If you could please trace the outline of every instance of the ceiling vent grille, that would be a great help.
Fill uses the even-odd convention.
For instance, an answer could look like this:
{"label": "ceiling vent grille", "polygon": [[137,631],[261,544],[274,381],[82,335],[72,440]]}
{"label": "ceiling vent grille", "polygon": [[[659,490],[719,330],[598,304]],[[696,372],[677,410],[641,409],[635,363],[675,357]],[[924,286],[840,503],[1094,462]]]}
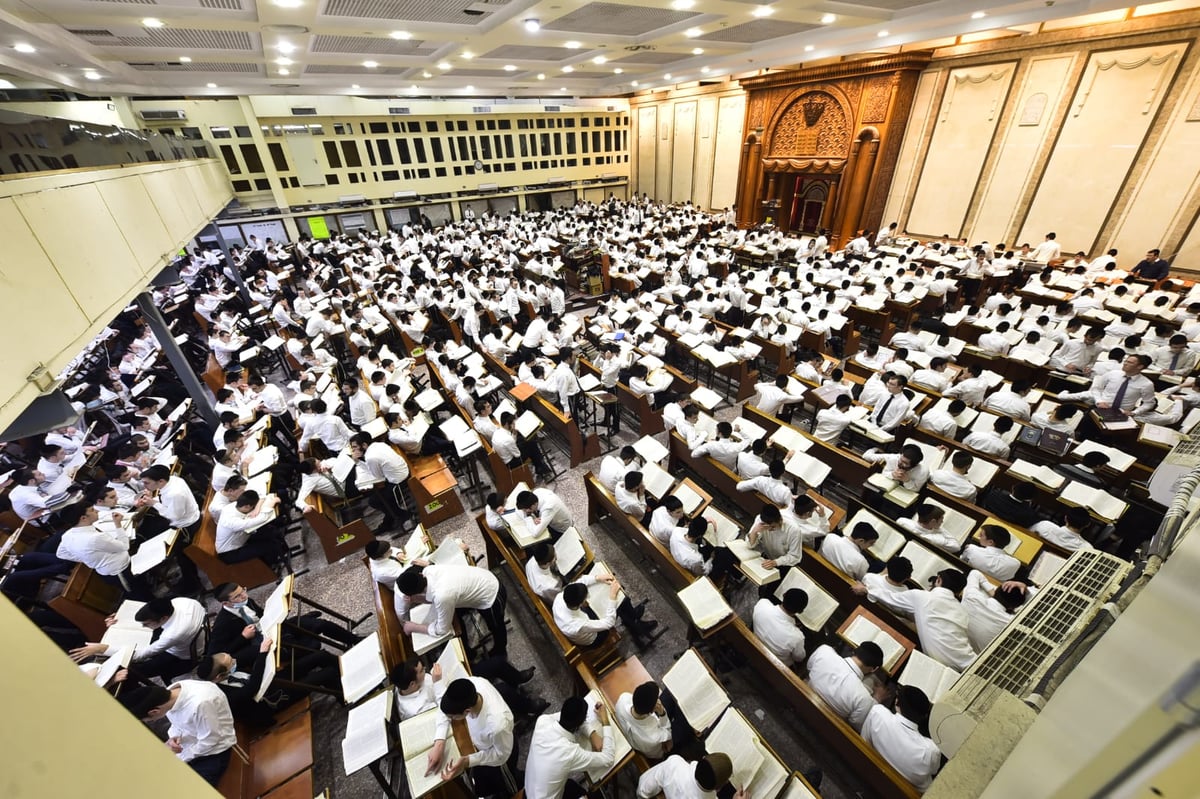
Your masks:
{"label": "ceiling vent grille", "polygon": [[389,115],[408,115],[412,113],[410,107],[396,106],[390,106],[388,110]]}
{"label": "ceiling vent grille", "polygon": [[317,109],[314,107],[293,107],[290,109],[293,116],[313,116],[317,115]]}

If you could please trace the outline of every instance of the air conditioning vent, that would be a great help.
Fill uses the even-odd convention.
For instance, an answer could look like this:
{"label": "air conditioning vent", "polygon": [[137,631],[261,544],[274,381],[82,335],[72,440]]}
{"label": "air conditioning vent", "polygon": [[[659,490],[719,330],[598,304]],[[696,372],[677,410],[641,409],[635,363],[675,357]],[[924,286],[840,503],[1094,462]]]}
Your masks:
{"label": "air conditioning vent", "polygon": [[1018,615],[936,703],[931,714],[930,727],[933,739],[947,756],[953,756],[1001,692],[1022,699],[1062,654],[1073,646],[1079,636],[1117,589],[1131,568],[1130,563],[1109,554],[1093,550],[1082,550],[1076,552],[1023,608]]}
{"label": "air conditioning vent", "polygon": [[390,115],[407,115],[411,114],[411,107],[397,106],[387,108]]}
{"label": "air conditioning vent", "polygon": [[188,119],[184,110],[171,110],[145,110],[139,111],[139,117],[144,121],[166,121],[168,120],[175,121]]}
{"label": "air conditioning vent", "polygon": [[318,113],[316,107],[292,107],[290,110],[293,116],[314,116]]}
{"label": "air conditioning vent", "polygon": [[545,112],[561,112],[561,105],[547,105],[543,107]]}
{"label": "air conditioning vent", "polygon": [[473,106],[473,113],[479,114],[486,113],[490,113],[494,110],[492,106]]}

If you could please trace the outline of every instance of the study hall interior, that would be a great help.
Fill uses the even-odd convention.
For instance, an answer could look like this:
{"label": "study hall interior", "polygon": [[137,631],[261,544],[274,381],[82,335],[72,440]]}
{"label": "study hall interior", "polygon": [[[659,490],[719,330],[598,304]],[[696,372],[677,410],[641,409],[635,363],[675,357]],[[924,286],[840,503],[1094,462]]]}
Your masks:
{"label": "study hall interior", "polygon": [[[224,795],[368,795],[410,788],[398,745],[376,759],[345,757],[341,740],[369,741],[393,675],[348,693],[323,667],[399,665],[420,651],[428,668],[503,684],[535,668],[504,700],[517,711],[521,777],[538,721],[578,694],[612,706],[633,676],[685,695],[688,682],[714,688],[680,702],[710,755],[752,728],[762,744],[733,774],[787,796],[916,795],[915,784],[813,686],[811,657],[824,645],[849,658],[867,637],[883,646],[885,663],[867,680],[890,713],[904,683],[918,682],[932,701],[928,736],[944,759],[928,795],[1184,795],[1197,778],[1190,672],[1196,660],[1192,483],[1200,217],[1200,8],[1194,4],[748,3],[735,0],[368,4],[322,0],[137,5],[53,0],[0,21],[5,353],[0,388],[6,478],[45,466],[69,479],[38,484],[56,507],[31,518],[7,484],[1,553],[18,601],[0,603],[18,657],[4,666],[15,711],[11,747],[21,783],[48,795],[119,773],[140,791],[212,796],[108,690],[82,678],[65,650],[103,638],[105,608],[136,629],[128,599],[195,597],[205,619],[192,668],[230,606],[216,589],[242,586],[269,621],[282,604],[330,622],[310,671],[331,682],[254,731],[241,718]],[[871,586],[900,557],[922,590],[948,568],[991,596],[1011,577],[1034,589],[996,638],[955,667],[923,636],[913,608],[889,606]],[[149,415],[171,477],[127,507],[153,522],[132,539],[133,582],[52,561],[82,499],[106,522],[102,484],[125,496],[116,470],[140,457],[126,447]],[[450,645],[417,638],[367,551],[368,542],[494,574],[508,604],[468,609]],[[608,569],[624,590],[614,602],[595,584],[590,605],[615,617],[612,647],[572,641],[534,577],[543,534],[562,561]],[[231,560],[211,504],[227,471],[282,505],[265,527],[279,547]],[[782,613],[788,587],[804,590],[808,607],[791,615],[805,647],[791,665],[762,642],[759,601]],[[305,374],[347,434],[344,448],[321,453],[299,407]],[[767,567],[775,490],[785,490],[783,527],[804,506],[803,558]],[[653,514],[672,496],[711,525],[706,544],[655,538]],[[522,519],[521,482],[551,520],[557,500],[572,528],[489,524],[489,494]],[[656,761],[625,742],[613,771],[580,783],[630,794]],[[333,481],[375,470],[356,497],[313,488],[312,463],[345,455]],[[478,664],[497,612],[510,637],[508,665]],[[190,487],[200,526],[158,507],[169,485]],[[966,554],[1003,549],[1016,570],[997,579]],[[247,460],[220,460],[224,430],[238,429]],[[60,640],[36,628],[49,619],[68,621]],[[393,363],[378,387],[371,349]],[[266,658],[283,670],[293,639]],[[82,441],[52,444],[72,424]],[[222,409],[249,414],[221,428]],[[461,790],[457,775],[432,791]]]}

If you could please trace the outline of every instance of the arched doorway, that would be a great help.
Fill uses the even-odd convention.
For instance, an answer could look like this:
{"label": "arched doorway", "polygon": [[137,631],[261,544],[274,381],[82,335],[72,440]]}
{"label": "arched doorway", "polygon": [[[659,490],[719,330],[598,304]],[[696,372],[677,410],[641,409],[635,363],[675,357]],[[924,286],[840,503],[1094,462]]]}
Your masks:
{"label": "arched doorway", "polygon": [[830,180],[822,178],[814,178],[796,175],[789,231],[801,233],[814,233],[821,228],[826,210],[826,206],[830,199]]}

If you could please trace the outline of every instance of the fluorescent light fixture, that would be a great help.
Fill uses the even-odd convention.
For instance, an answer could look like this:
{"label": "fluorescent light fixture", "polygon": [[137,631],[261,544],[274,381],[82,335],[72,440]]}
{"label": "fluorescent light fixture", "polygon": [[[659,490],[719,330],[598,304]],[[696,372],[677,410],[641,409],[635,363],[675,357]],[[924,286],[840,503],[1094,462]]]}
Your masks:
{"label": "fluorescent light fixture", "polygon": [[444,61],[437,64],[438,69],[444,71],[450,70],[453,66],[448,62]]}
{"label": "fluorescent light fixture", "polygon": [[355,90],[360,89],[360,85],[358,84],[352,84],[351,88]]}
{"label": "fluorescent light fixture", "polygon": [[672,75],[671,73],[668,73],[664,74],[664,79],[666,80],[670,80],[672,79]]}
{"label": "fluorescent light fixture", "polygon": [[192,58],[187,56],[181,56],[177,59],[181,63],[192,63]]}
{"label": "fluorescent light fixture", "polygon": [[414,92],[419,91],[419,87],[415,84],[410,86],[410,91]]}
{"label": "fluorescent light fixture", "polygon": [[602,65],[607,62],[607,58],[601,55],[593,58],[592,60],[594,64]]}
{"label": "fluorescent light fixture", "polygon": [[142,19],[142,23],[145,27],[152,28],[161,28],[165,26],[165,24],[161,19],[150,17]]}
{"label": "fluorescent light fixture", "polygon": [[568,49],[580,49],[583,45],[578,41],[573,40],[565,42],[564,46]]}
{"label": "fluorescent light fixture", "polygon": [[535,33],[540,30],[540,20],[536,18],[528,18],[524,20],[523,24],[526,31],[531,33]]}
{"label": "fluorescent light fixture", "polygon": [[401,30],[397,30],[390,34],[391,38],[398,40],[408,40],[412,38],[411,33]]}
{"label": "fluorescent light fixture", "polygon": [[704,53],[704,49],[698,47],[697,48],[693,48],[692,53],[694,55],[699,55]]}
{"label": "fluorescent light fixture", "polygon": [[545,80],[545,76],[546,77],[544,73],[540,73],[536,76],[539,81]]}
{"label": "fluorescent light fixture", "polygon": [[369,69],[373,69],[379,66],[377,61],[371,60],[367,60],[362,62],[362,66]]}
{"label": "fluorescent light fixture", "polygon": [[303,4],[301,0],[273,0],[274,5],[284,8],[298,8]]}
{"label": "fluorescent light fixture", "polygon": [[461,57],[465,60],[470,60],[474,58],[474,54],[469,51],[464,51],[461,53]]}
{"label": "fluorescent light fixture", "polygon": [[280,66],[288,66],[294,63],[292,59],[285,57],[280,57],[275,60],[275,63]]}
{"label": "fluorescent light fixture", "polygon": [[639,86],[639,82],[635,80],[633,81],[631,81],[631,86],[635,87]]}
{"label": "fluorescent light fixture", "polygon": [[100,75],[94,71],[90,71],[85,73],[84,77],[89,80],[97,81],[102,79]]}
{"label": "fluorescent light fixture", "polygon": [[694,0],[673,0],[671,5],[674,10],[686,10],[690,9],[695,5]]}
{"label": "fluorescent light fixture", "polygon": [[815,46],[810,44],[805,46],[804,49],[805,52],[810,52],[814,51],[815,47]]}
{"label": "fluorescent light fixture", "polygon": [[432,73],[431,73],[427,70],[426,70],[422,72],[422,74],[423,78],[428,79],[432,77]]}
{"label": "fluorescent light fixture", "polygon": [[294,52],[297,48],[294,44],[285,41],[281,41],[277,43],[276,47],[281,53],[290,54]]}
{"label": "fluorescent light fixture", "polygon": [[706,74],[710,71],[710,67],[705,66],[700,69],[700,70],[702,74]]}
{"label": "fluorescent light fixture", "polygon": [[468,85],[464,87],[465,92],[470,92],[474,91],[474,86],[472,85]]}
{"label": "fluorescent light fixture", "polygon": [[614,68],[614,74],[623,74],[624,70],[622,68],[616,67],[618,68]]}
{"label": "fluorescent light fixture", "polygon": [[985,11],[975,11],[971,16],[971,18],[976,20],[985,18],[987,16]]}
{"label": "fluorescent light fixture", "polygon": [[568,66],[563,67],[562,70],[565,73],[572,73],[575,71],[573,66],[568,65]]}
{"label": "fluorescent light fixture", "polygon": [[213,89],[217,88],[217,84],[211,82],[206,84],[207,88],[212,89]]}
{"label": "fluorescent light fixture", "polygon": [[884,38],[888,36],[890,32],[886,30],[882,30],[877,33],[877,37],[880,38]]}
{"label": "fluorescent light fixture", "polygon": [[514,65],[509,64],[504,66],[504,70],[508,72],[511,72],[516,71],[517,67]]}
{"label": "fluorescent light fixture", "polygon": [[771,6],[761,5],[754,8],[752,12],[751,12],[753,16],[761,18],[770,16],[774,13],[774,9]]}
{"label": "fluorescent light fixture", "polygon": [[19,52],[28,54],[36,52],[36,47],[24,42],[15,44],[13,49]]}
{"label": "fluorescent light fixture", "polygon": [[826,13],[821,17],[820,22],[823,24],[831,24],[836,21],[837,17],[835,14],[830,13]]}
{"label": "fluorescent light fixture", "polygon": [[277,74],[284,76],[290,75],[290,70],[284,67],[280,67],[277,71]]}

